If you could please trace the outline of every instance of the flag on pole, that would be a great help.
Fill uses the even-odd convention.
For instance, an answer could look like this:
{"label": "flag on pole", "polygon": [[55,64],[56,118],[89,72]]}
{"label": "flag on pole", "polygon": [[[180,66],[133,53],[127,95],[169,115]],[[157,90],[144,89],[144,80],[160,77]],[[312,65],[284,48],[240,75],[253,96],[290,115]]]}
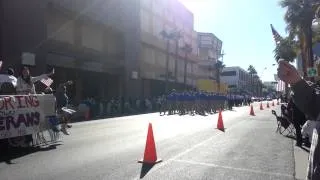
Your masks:
{"label": "flag on pole", "polygon": [[276,90],[278,92],[284,92],[285,90],[285,83],[283,81],[279,80],[277,85]]}
{"label": "flag on pole", "polygon": [[275,29],[272,24],[270,24],[273,36],[274,39],[277,45],[281,40],[282,42],[282,38],[283,39],[280,35]]}
{"label": "flag on pole", "polygon": [[53,80],[52,79],[48,77],[49,78],[45,78],[40,81],[42,83],[48,87],[50,87],[53,82]]}

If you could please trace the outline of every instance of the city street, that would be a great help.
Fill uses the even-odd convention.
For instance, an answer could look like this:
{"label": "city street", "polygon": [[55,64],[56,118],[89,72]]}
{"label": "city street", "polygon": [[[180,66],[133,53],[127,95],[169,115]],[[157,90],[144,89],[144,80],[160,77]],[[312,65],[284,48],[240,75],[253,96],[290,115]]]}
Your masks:
{"label": "city street", "polygon": [[[121,180],[148,179],[188,179],[192,180],[201,179],[228,180],[234,179],[239,180],[256,180],[273,179],[289,180],[294,179],[294,171],[293,140],[275,133],[276,127],[275,117],[271,113],[271,109],[275,109],[280,114],[280,105],[269,109],[259,110],[259,104],[255,103],[254,108],[256,116],[249,116],[249,106],[235,108],[231,111],[223,111],[223,118],[226,131],[222,132],[216,129],[218,114],[203,116],[180,116],[176,115],[170,116],[161,116],[157,113],[78,123],[73,125],[70,136],[63,136],[61,144],[52,149],[34,152],[16,157],[9,162],[0,161],[0,180],[106,180],[117,179]],[[137,162],[143,157],[149,121],[152,123],[158,158],[164,161],[149,168]]]}

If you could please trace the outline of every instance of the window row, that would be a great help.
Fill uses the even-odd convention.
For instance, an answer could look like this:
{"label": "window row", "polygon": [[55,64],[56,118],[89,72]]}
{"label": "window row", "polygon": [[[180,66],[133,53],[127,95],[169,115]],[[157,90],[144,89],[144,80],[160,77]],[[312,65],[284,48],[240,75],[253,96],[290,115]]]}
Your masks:
{"label": "window row", "polygon": [[[142,60],[147,63],[150,64],[158,65],[164,67],[166,66],[166,53],[156,50],[152,48],[146,47],[142,47]],[[185,60],[180,58],[179,58],[177,62],[177,68],[179,72],[184,72],[185,62]],[[197,66],[194,64],[187,62],[187,72],[189,73],[193,73],[197,71]],[[169,70],[175,71],[175,57],[171,56],[169,58]]]}

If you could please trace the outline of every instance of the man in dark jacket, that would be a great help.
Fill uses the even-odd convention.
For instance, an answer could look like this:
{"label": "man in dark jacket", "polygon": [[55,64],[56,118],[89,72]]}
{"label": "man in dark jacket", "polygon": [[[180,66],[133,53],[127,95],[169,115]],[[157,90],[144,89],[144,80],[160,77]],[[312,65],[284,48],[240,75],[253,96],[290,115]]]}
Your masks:
{"label": "man in dark jacket", "polygon": [[[308,116],[312,120],[316,121],[320,121],[320,88],[316,86],[312,83],[310,83],[302,79],[295,67],[282,59],[279,63],[278,74],[279,78],[283,81],[291,85],[293,93],[295,94],[293,98],[294,102],[300,110]],[[318,124],[313,133],[312,142],[310,150],[308,171],[307,180],[320,180],[320,140],[318,136],[320,132],[320,125]]]}

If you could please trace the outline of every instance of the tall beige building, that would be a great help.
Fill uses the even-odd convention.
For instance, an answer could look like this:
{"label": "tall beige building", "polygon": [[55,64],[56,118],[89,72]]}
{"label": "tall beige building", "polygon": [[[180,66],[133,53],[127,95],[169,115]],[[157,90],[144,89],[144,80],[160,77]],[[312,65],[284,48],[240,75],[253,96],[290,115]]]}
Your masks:
{"label": "tall beige building", "polygon": [[[168,65],[170,90],[173,88],[182,90],[184,81],[184,64],[186,58],[187,68],[187,80],[186,82],[189,87],[194,87],[197,79],[198,55],[197,34],[194,30],[194,21],[193,14],[188,10],[177,0],[156,0],[152,1],[148,0],[141,0],[140,18],[141,26],[141,44],[140,73],[142,80],[143,78],[145,94],[156,94],[160,92],[164,92],[166,72],[166,63],[167,59],[166,42],[168,41],[161,36],[161,30],[169,33],[177,30],[182,32],[182,36],[177,42],[171,39],[169,46],[169,61]],[[181,49],[186,43],[192,46],[192,52],[186,56],[183,50]]]}

